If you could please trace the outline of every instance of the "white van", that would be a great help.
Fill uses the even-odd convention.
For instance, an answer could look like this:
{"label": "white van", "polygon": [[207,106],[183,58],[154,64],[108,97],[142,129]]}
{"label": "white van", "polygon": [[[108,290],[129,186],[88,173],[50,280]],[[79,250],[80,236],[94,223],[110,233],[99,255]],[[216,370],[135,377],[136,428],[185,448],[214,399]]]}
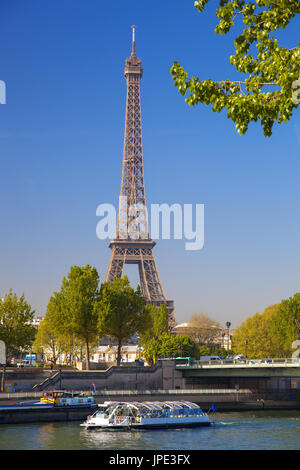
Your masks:
{"label": "white van", "polygon": [[21,362],[17,363],[17,368],[33,367],[35,366],[35,362],[31,360],[31,361],[28,359],[23,359],[25,360],[21,360]]}
{"label": "white van", "polygon": [[222,357],[220,356],[200,356],[200,361],[218,361],[222,360]]}

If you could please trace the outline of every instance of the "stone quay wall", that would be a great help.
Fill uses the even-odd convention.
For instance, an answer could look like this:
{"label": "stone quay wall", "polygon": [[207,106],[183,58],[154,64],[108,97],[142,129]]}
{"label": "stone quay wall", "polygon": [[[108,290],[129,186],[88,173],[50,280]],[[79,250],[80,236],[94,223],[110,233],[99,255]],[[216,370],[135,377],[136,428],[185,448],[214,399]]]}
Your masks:
{"label": "stone quay wall", "polygon": [[[151,367],[138,367],[114,366],[104,370],[76,371],[78,370],[46,370],[33,368],[23,369],[6,370],[5,379],[6,389],[10,389],[15,392],[23,392],[59,389],[71,391],[79,390],[84,391],[91,390],[93,383],[97,390],[154,390],[163,388],[163,369],[161,365]],[[1,370],[0,377],[1,382],[2,372]]]}

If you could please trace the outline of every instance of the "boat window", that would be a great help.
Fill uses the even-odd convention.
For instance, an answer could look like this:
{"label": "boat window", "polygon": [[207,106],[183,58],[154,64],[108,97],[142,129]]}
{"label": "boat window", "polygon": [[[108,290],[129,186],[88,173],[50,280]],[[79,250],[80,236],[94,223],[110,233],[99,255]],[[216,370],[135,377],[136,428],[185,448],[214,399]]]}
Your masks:
{"label": "boat window", "polygon": [[187,401],[174,401],[160,402],[157,401],[153,402],[105,402],[101,409],[97,409],[98,416],[102,415],[106,417],[111,416],[132,416],[136,417],[140,416],[155,417],[169,416],[184,415],[189,416],[194,415],[198,415],[203,413],[200,407],[195,403]]}

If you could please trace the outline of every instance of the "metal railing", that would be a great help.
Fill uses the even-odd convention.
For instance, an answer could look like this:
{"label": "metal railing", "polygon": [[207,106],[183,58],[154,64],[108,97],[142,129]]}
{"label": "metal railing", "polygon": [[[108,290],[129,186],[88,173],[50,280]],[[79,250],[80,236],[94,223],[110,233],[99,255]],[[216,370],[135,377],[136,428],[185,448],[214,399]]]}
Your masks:
{"label": "metal railing", "polygon": [[38,384],[36,384],[31,388],[34,390],[39,391],[43,390],[46,386],[55,384],[59,379],[61,375],[61,371],[56,371],[49,377],[48,377]]}
{"label": "metal railing", "polygon": [[264,367],[300,367],[300,358],[272,358],[264,359],[235,359],[229,360],[225,359],[215,360],[195,360],[189,363],[183,364],[176,364],[176,369],[195,368],[217,367],[218,368],[229,368],[234,367],[238,368],[245,367],[249,368]]}

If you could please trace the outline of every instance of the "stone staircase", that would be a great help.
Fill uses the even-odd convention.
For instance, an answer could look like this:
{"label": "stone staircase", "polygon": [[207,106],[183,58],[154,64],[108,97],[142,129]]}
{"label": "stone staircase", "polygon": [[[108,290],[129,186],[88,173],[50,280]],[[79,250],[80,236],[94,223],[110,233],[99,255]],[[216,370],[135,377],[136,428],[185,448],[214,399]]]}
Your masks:
{"label": "stone staircase", "polygon": [[56,384],[59,380],[60,379],[61,371],[55,371],[52,375],[48,377],[44,380],[38,384],[35,384],[32,388],[32,390],[37,391],[41,391],[45,390],[48,386]]}

